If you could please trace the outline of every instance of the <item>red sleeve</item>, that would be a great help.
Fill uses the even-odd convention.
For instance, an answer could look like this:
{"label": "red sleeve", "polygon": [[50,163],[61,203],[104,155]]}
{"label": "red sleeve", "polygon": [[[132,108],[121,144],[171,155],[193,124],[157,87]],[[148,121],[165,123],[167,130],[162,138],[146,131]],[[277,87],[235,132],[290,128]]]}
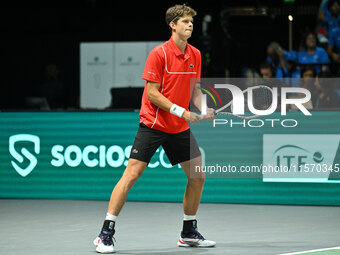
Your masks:
{"label": "red sleeve", "polygon": [[197,66],[196,71],[196,75],[192,78],[190,80],[190,98],[192,95],[192,93],[194,89],[196,84],[199,83],[200,83],[201,77],[201,55],[199,50],[198,49],[195,53],[195,65]]}
{"label": "red sleeve", "polygon": [[149,53],[149,55],[146,62],[142,78],[145,80],[160,83],[162,83],[163,74],[164,66],[164,61],[157,51],[153,50]]}
{"label": "red sleeve", "polygon": [[193,85],[200,82],[201,78],[201,56],[200,51],[196,50],[195,55],[195,65],[197,66],[196,71],[195,77],[191,78],[191,83],[193,83]]}
{"label": "red sleeve", "polygon": [[199,50],[197,56],[198,54],[198,61],[199,65],[197,70],[197,74],[196,78],[199,78],[197,79],[199,83],[200,82],[201,74],[201,54]]}

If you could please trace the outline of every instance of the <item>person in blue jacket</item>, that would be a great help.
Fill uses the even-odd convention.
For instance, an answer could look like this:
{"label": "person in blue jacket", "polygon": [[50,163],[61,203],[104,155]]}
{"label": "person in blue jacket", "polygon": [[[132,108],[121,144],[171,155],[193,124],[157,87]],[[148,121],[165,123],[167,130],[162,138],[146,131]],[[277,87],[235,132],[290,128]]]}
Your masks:
{"label": "person in blue jacket", "polygon": [[328,42],[328,46],[327,50],[329,55],[331,59],[339,63],[340,61],[340,22],[338,22],[338,26],[337,27],[332,29],[330,33]]}
{"label": "person in blue jacket", "polygon": [[297,55],[296,51],[292,50],[293,51],[284,51],[284,59],[285,59],[283,67],[278,67],[276,73],[276,78],[280,79],[282,81],[287,85],[291,87],[296,87],[298,83],[299,85],[301,74],[301,72],[297,65]]}
{"label": "person in blue jacket", "polygon": [[325,0],[323,1],[322,1],[318,15],[318,23],[317,27],[319,39],[321,38],[320,35],[321,34],[329,38],[329,35],[332,29],[337,27],[339,25],[337,24],[340,19],[340,5],[339,0]]}
{"label": "person in blue jacket", "polygon": [[339,0],[329,0],[327,4],[327,6],[328,12],[326,12],[325,21],[327,25],[327,26],[329,33],[332,29],[337,27],[340,20],[340,5]]}
{"label": "person in blue jacket", "polygon": [[304,50],[298,52],[298,62],[300,65],[313,64],[315,68],[317,73],[319,73],[322,71],[327,71],[328,69],[327,64],[331,63],[330,62],[328,55],[325,49],[322,48],[317,46],[318,40],[316,34],[312,32],[310,32],[305,35],[303,42],[304,44]]}

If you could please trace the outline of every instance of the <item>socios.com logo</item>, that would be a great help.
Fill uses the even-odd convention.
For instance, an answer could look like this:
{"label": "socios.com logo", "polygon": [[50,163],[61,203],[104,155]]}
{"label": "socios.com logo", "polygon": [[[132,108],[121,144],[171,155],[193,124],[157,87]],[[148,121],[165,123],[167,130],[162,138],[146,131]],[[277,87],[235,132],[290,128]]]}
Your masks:
{"label": "socios.com logo", "polygon": [[[29,174],[33,171],[36,166],[38,162],[36,155],[38,154],[40,153],[40,141],[39,137],[34,135],[28,134],[16,134],[18,135],[14,135],[9,138],[9,151],[12,156],[15,160],[16,161],[12,160],[11,163],[13,167],[16,171],[19,174],[23,177],[27,176]],[[20,143],[18,142],[25,142],[25,145],[28,141],[29,142],[33,143],[33,148],[35,155],[31,153],[28,149],[24,147],[19,151],[17,151],[16,144]],[[25,160],[25,157],[29,162],[29,163],[25,168],[23,164]]]}
{"label": "socios.com logo", "polygon": [[[83,149],[76,145],[62,146],[64,145],[54,145],[51,150],[51,157],[52,155],[51,165],[55,167],[61,167],[66,166],[73,167],[77,167],[83,164],[87,167],[91,168],[98,167],[102,168],[107,166],[115,168],[127,166],[131,151],[132,145],[129,145],[124,148],[118,145],[113,145],[108,147],[104,145],[97,146],[95,145],[86,145]],[[157,148],[156,154],[156,160],[149,163],[148,168],[155,168],[161,166],[165,168],[170,168],[174,167],[169,163],[168,164],[164,149]]]}
{"label": "socios.com logo", "polygon": [[[100,167],[100,168],[109,167],[117,168],[127,166],[131,151],[132,145],[127,145],[125,148],[118,145],[113,145],[109,146],[103,145],[87,145],[79,147],[80,146],[74,144],[66,146],[61,144],[56,144],[45,150],[50,152],[48,157],[41,155],[41,160],[48,160],[50,165],[53,167],[76,167],[83,166],[91,168]],[[12,157],[11,164],[17,173],[24,177],[30,174],[37,165],[39,160],[37,157],[40,152],[40,138],[37,136],[29,134],[19,134],[13,135],[9,138],[9,152]],[[173,167],[167,158],[164,149],[158,148],[154,157],[149,164],[147,168],[156,168],[158,167],[169,168]],[[205,156],[204,150],[200,148],[202,153],[202,162],[204,162]]]}

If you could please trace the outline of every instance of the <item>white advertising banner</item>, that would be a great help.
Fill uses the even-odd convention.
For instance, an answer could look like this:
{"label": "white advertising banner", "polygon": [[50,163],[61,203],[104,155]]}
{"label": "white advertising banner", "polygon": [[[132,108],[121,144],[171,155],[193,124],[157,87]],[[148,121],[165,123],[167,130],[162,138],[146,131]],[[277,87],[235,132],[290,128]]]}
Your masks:
{"label": "white advertising banner", "polygon": [[102,109],[109,106],[111,97],[110,94],[110,88],[112,87],[113,73],[113,43],[82,43],[80,46],[80,104],[81,108],[95,108]]}
{"label": "white advertising banner", "polygon": [[80,104],[81,108],[89,108],[102,109],[107,107],[110,105],[111,99],[110,88],[128,87],[144,87],[144,82],[142,79],[142,75],[147,57],[149,53],[154,47],[163,43],[164,42],[112,42],[108,43],[81,43],[80,48]]}
{"label": "white advertising banner", "polygon": [[263,163],[262,167],[263,173],[263,181],[268,182],[298,182],[339,183],[340,181],[332,178],[336,174],[338,175],[340,171],[340,166],[337,160],[335,160],[336,156],[339,152],[340,135],[336,134],[329,135],[323,134],[265,134],[263,137]]}

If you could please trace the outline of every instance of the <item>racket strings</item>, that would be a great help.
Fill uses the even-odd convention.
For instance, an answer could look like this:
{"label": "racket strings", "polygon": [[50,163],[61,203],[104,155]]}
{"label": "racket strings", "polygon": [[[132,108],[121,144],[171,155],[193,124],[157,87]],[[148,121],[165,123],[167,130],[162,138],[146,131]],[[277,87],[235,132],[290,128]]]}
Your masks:
{"label": "racket strings", "polygon": [[[252,90],[252,102],[254,108],[258,110],[265,110],[269,108],[271,106],[272,102],[272,98],[273,96],[271,92],[268,88],[261,87]],[[247,102],[248,104],[248,106],[251,102]]]}

